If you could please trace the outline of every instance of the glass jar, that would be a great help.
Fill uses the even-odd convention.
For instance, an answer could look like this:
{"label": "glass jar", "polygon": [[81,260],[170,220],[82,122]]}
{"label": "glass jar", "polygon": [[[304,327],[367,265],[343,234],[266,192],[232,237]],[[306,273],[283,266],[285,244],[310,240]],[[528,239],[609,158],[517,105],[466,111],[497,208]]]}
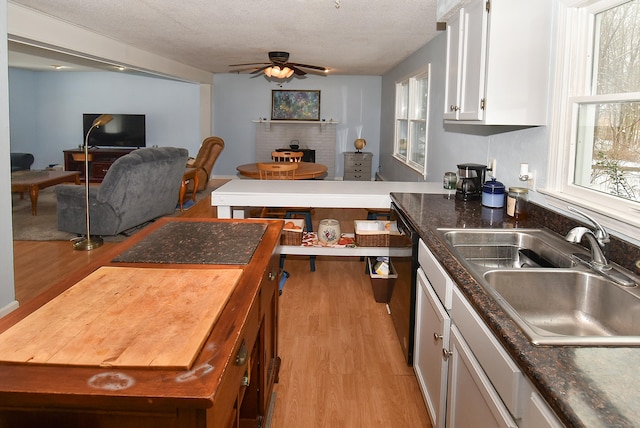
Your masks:
{"label": "glass jar", "polygon": [[443,188],[449,190],[456,190],[457,176],[455,172],[447,172],[444,174],[443,181]]}
{"label": "glass jar", "polygon": [[506,212],[508,216],[513,218],[518,221],[526,220],[528,213],[528,189],[520,187],[510,187],[508,192]]}

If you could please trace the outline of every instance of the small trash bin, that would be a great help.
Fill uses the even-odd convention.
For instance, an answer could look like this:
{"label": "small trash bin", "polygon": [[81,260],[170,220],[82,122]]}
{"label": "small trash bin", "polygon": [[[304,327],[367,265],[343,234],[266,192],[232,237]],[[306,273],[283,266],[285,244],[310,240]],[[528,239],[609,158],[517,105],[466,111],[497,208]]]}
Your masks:
{"label": "small trash bin", "polygon": [[372,287],[375,301],[379,303],[389,303],[393,290],[397,276],[395,269],[392,263],[389,260],[389,273],[386,275],[381,275],[375,272],[374,267],[377,260],[376,257],[368,257],[367,261],[369,269],[368,270],[370,277]]}

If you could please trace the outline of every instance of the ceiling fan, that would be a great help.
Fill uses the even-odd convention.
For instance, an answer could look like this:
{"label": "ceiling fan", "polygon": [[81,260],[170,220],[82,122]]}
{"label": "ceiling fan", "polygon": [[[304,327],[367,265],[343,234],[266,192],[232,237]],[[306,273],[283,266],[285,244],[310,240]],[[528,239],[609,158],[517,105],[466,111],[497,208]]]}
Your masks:
{"label": "ceiling fan", "polygon": [[272,51],[268,53],[270,63],[256,63],[234,64],[229,67],[238,67],[251,66],[247,68],[231,70],[239,73],[244,71],[253,70],[250,74],[257,74],[262,72],[269,77],[282,78],[288,78],[294,74],[298,76],[303,76],[308,73],[301,68],[305,68],[312,73],[317,71],[325,73],[329,71],[326,67],[304,64],[288,62],[289,58],[289,53],[280,51]]}

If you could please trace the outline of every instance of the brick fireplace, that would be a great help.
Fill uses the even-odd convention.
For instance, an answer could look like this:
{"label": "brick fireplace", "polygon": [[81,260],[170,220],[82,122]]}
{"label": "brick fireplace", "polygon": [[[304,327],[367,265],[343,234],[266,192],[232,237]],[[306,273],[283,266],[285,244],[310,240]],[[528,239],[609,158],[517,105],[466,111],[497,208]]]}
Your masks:
{"label": "brick fireplace", "polygon": [[327,179],[334,179],[335,175],[336,140],[336,124],[320,122],[305,123],[275,122],[270,122],[256,123],[256,139],[255,143],[256,161],[261,162],[271,160],[271,152],[281,148],[288,148],[292,140],[298,140],[301,149],[315,150],[315,162],[327,165]]}

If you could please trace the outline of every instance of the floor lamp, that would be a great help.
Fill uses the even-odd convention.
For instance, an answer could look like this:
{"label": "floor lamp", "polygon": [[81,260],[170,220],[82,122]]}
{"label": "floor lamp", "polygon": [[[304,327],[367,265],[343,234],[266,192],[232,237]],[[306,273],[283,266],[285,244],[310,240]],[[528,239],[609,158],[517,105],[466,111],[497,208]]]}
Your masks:
{"label": "floor lamp", "polygon": [[91,127],[87,132],[85,139],[84,150],[85,182],[85,208],[86,230],[86,237],[74,243],[73,249],[89,251],[99,247],[103,244],[103,239],[100,237],[96,237],[92,238],[90,234],[89,194],[89,185],[90,181],[89,176],[89,161],[88,144],[89,136],[93,129],[100,127],[110,122],[114,118],[108,114],[103,114],[94,120]]}

